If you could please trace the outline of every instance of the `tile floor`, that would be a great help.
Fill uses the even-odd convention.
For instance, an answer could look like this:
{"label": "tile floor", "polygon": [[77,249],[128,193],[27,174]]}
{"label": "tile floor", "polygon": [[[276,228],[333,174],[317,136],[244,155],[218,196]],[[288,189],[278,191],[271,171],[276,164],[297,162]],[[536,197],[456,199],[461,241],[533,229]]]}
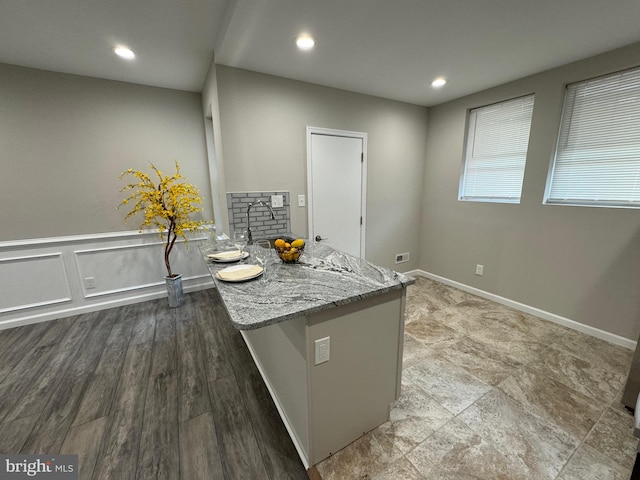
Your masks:
{"label": "tile floor", "polygon": [[316,466],[323,480],[365,479],[369,480],[430,479],[447,480],[488,479],[629,480],[638,443],[632,432],[633,417],[619,404],[632,356],[631,351],[424,278],[420,278],[408,291],[403,371],[403,394],[392,408],[390,420]]}

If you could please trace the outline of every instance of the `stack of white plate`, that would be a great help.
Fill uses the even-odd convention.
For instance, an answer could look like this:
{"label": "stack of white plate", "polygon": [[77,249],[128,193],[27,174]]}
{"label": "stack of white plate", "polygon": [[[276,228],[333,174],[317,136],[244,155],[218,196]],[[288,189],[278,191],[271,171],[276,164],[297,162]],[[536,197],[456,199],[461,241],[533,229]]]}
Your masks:
{"label": "stack of white plate", "polygon": [[256,278],[263,274],[263,267],[251,264],[242,264],[224,268],[216,273],[216,278],[226,282],[242,282]]}
{"label": "stack of white plate", "polygon": [[227,251],[224,251],[212,253],[206,256],[216,262],[225,263],[233,262],[241,260],[249,256],[248,252],[242,252],[239,250],[231,250]]}

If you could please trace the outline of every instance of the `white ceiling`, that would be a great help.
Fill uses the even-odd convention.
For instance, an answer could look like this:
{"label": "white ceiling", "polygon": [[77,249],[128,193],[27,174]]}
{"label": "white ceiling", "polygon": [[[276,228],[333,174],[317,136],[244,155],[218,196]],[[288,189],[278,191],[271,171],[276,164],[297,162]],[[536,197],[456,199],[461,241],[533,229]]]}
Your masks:
{"label": "white ceiling", "polygon": [[[53,1],[0,0],[0,62],[184,90],[201,91],[214,49],[217,63],[422,105],[433,105],[473,92],[639,41],[640,1],[634,0],[306,0],[59,0]],[[317,44],[312,52],[299,52],[293,40],[302,30],[315,36]],[[128,62],[117,58],[111,51],[113,44],[128,44],[137,54],[136,60]],[[440,90],[431,89],[430,81],[437,76],[446,76],[450,82]]]}

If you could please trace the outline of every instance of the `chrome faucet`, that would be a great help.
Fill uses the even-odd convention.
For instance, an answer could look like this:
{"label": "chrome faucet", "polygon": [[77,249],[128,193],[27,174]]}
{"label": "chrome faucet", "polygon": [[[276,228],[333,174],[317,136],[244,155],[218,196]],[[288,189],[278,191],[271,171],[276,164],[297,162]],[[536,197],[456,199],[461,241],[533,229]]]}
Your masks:
{"label": "chrome faucet", "polygon": [[248,243],[252,243],[252,233],[250,225],[250,215],[249,215],[251,208],[255,205],[265,206],[269,209],[271,218],[273,220],[275,220],[275,216],[271,206],[269,202],[264,202],[262,199],[257,201],[249,204],[246,212],[247,224],[248,239]]}

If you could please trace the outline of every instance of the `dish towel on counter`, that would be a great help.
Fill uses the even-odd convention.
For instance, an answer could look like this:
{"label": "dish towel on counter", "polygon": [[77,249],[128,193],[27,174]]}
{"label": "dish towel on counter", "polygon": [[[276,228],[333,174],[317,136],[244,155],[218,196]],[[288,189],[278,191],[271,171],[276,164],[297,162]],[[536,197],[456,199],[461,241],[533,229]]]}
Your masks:
{"label": "dish towel on counter", "polygon": [[246,265],[245,268],[240,269],[232,267],[226,269],[220,270],[217,274],[220,279],[229,281],[240,280],[254,277],[260,274],[263,270],[262,266],[256,265]]}
{"label": "dish towel on counter", "polygon": [[239,258],[242,254],[240,250],[232,250],[230,251],[225,251],[207,255],[208,258],[216,259],[221,260],[226,260],[230,259]]}

